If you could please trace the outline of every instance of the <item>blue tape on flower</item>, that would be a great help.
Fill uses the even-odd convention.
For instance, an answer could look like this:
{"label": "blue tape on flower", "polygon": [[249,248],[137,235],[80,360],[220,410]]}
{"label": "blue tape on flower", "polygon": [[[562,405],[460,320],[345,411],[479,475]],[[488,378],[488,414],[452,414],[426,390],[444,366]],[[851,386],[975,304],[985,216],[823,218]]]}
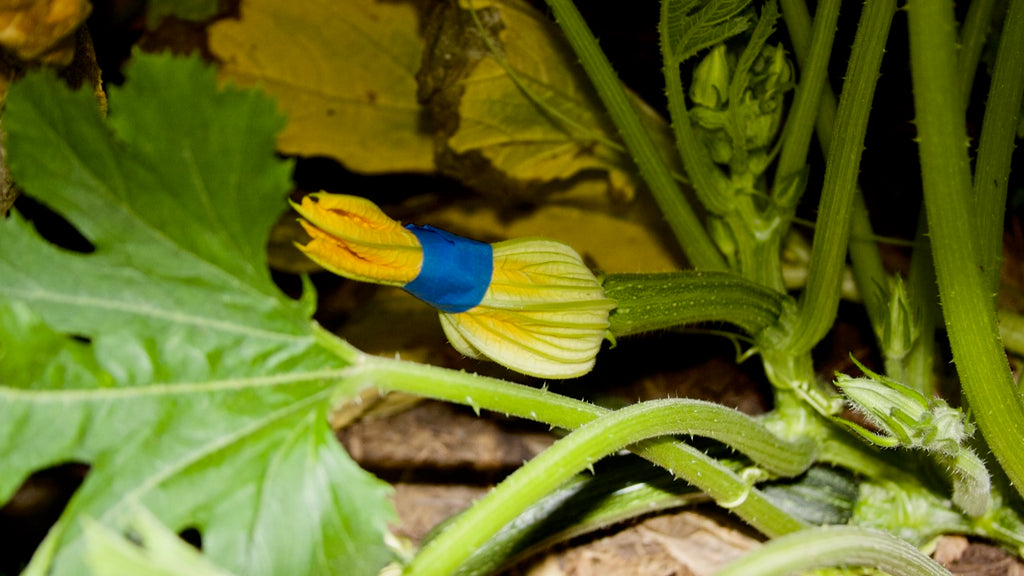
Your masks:
{"label": "blue tape on flower", "polygon": [[408,292],[444,312],[455,313],[467,311],[481,302],[490,284],[493,270],[493,248],[488,244],[469,239],[429,226],[406,225],[407,229],[417,237],[423,249],[423,262],[419,275],[403,287]]}

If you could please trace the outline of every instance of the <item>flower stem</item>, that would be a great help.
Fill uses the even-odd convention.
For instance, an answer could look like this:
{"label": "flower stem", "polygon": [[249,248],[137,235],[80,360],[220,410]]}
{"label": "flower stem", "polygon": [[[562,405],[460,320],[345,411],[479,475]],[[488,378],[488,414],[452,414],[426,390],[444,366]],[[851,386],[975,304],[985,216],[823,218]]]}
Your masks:
{"label": "flower stem", "polygon": [[[471,406],[475,411],[482,408],[571,430],[611,412],[605,408],[556,394],[546,389],[538,389],[497,379],[425,365],[364,355],[318,326],[313,329],[317,341],[327,349],[346,356],[358,355],[349,362],[348,375],[353,381],[361,379],[383,390],[400,391],[433,399]],[[629,447],[634,453],[665,469],[674,471],[676,476],[701,490],[761,532],[770,536],[788,533],[803,528],[804,523],[778,507],[747,481],[728,467],[688,444],[670,439],[657,439]],[[770,467],[775,470],[780,466],[792,471],[807,465],[817,451],[811,445],[803,445],[800,450],[787,452],[783,449],[776,453],[778,461]],[[768,441],[775,442],[773,434],[765,432]],[[754,430],[764,430],[763,426],[756,424]]]}
{"label": "flower stem", "polygon": [[[778,464],[778,452],[808,452],[803,446],[776,438],[747,416],[716,404],[701,401],[673,399],[644,402],[609,413],[578,428],[509,476],[488,495],[476,503],[438,536],[426,544],[407,567],[406,574],[421,576],[450,574],[489,538],[533,503],[599,459],[629,445],[650,438],[672,434],[727,435],[736,448],[766,464]],[[805,459],[787,472],[798,473],[811,464],[810,459]]]}

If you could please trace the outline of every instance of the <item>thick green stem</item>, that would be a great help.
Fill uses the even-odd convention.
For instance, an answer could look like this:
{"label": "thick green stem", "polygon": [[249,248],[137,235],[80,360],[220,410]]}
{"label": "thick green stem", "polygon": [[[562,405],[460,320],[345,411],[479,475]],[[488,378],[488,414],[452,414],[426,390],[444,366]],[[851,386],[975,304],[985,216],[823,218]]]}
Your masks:
{"label": "thick green stem", "polygon": [[[855,279],[872,325],[877,326],[884,320],[885,304],[880,297],[879,286],[884,286],[888,280],[876,242],[862,193],[859,187],[855,192],[849,254]],[[798,61],[802,67],[811,54],[810,43],[811,20],[804,0],[781,0],[784,17]],[[821,98],[816,127],[817,137],[823,151],[827,156],[831,146],[834,122],[837,111],[836,97],[828,87]]]}
{"label": "thick green stem", "polygon": [[803,293],[797,320],[785,349],[793,354],[809,351],[831,328],[837,311],[850,229],[851,210],[870,109],[887,36],[896,7],[895,0],[868,0],[865,5],[851,55],[837,115],[835,137],[830,148],[814,238],[807,286]]}
{"label": "thick green stem", "polygon": [[820,568],[852,566],[863,566],[878,569],[894,576],[951,576],[950,572],[909,544],[887,533],[863,528],[831,526],[811,529],[777,539],[731,563],[719,572],[715,576],[773,576],[779,574],[797,574]]}
{"label": "thick green stem", "polygon": [[639,117],[624,88],[585,22],[571,0],[546,0],[549,6],[591,81],[643,177],[688,259],[696,269],[723,270],[728,267],[685,198]]}
{"label": "thick green stem", "polygon": [[[419,364],[361,355],[350,370],[352,378],[363,378],[383,390],[398,391],[469,406],[475,410],[486,409],[571,430],[611,412],[605,408],[556,394],[546,389],[538,389],[501,380]],[[804,524],[772,503],[735,472],[692,446],[669,439],[656,439],[630,447],[633,452],[665,469],[674,471],[677,477],[704,491],[707,495],[729,509],[756,529],[769,536],[779,535],[803,528]],[[317,329],[318,340],[332,348],[348,346],[325,331]],[[799,459],[810,458],[813,450],[808,446],[806,451],[791,456]]]}
{"label": "thick green stem", "polygon": [[1024,91],[1024,0],[1013,0],[1009,4],[1004,23],[983,122],[974,178],[974,193],[979,243],[979,260],[991,292],[996,293],[999,289],[1003,223],[1009,177],[1022,96]]}
{"label": "thick green stem", "polygon": [[716,404],[693,400],[656,400],[627,407],[608,414],[575,430],[509,476],[483,499],[478,501],[438,536],[425,545],[406,569],[406,575],[449,575],[484,542],[529,506],[601,458],[642,440],[671,434],[706,435],[718,436],[763,465],[777,465],[784,460],[790,461],[780,472],[791,475],[799,473],[812,463],[810,458],[793,458],[792,454],[809,453],[806,446],[778,439],[749,417]]}
{"label": "thick green stem", "polygon": [[973,227],[976,219],[964,216],[973,214],[966,131],[956,78],[956,38],[952,2],[948,0],[914,0],[908,4],[912,75],[923,185],[936,272],[946,325],[957,369],[973,415],[986,441],[1018,492],[1024,493],[1024,460],[1019,447],[1024,446],[1024,409],[1012,378],[997,328],[995,310],[986,278],[978,266],[978,232]]}
{"label": "thick green stem", "polygon": [[606,277],[603,283],[606,297],[616,300],[616,309],[611,313],[609,329],[615,337],[664,329],[682,325],[713,321],[722,321],[735,324],[753,336],[777,320],[782,308],[783,295],[737,275],[723,272],[688,272],[653,274],[619,274]]}

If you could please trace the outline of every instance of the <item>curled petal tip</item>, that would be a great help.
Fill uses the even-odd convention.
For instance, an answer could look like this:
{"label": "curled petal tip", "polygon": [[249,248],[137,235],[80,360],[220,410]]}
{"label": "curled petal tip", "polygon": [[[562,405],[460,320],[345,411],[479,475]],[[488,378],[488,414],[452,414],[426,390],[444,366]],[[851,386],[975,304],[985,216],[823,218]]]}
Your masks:
{"label": "curled petal tip", "polygon": [[300,222],[312,240],[300,248],[306,255],[331,272],[351,279],[387,285],[404,286],[419,274],[423,258],[421,246],[415,236],[385,214],[369,200],[353,196],[318,193],[304,197],[299,205],[291,204],[302,217]]}

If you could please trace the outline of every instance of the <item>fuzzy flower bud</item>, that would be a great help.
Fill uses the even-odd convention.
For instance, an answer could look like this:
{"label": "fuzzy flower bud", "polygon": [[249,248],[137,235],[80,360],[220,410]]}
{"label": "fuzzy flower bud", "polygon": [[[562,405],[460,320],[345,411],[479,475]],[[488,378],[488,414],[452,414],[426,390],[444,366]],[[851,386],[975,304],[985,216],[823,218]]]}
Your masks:
{"label": "fuzzy flower bud", "polygon": [[910,300],[900,276],[895,276],[890,290],[887,295],[887,313],[881,325],[876,327],[876,333],[880,335],[880,343],[887,358],[902,359],[907,355],[917,338],[918,330],[916,319]]}
{"label": "fuzzy flower bud", "polygon": [[856,363],[867,377],[855,378],[840,373],[834,383],[852,403],[854,408],[860,412],[884,434],[877,434],[845,420],[840,421],[849,428],[871,442],[884,447],[900,446],[921,449],[947,455],[955,455],[961,448],[962,443],[973,433],[973,426],[965,420],[963,413],[937,398],[929,399],[914,389],[873,372]]}

